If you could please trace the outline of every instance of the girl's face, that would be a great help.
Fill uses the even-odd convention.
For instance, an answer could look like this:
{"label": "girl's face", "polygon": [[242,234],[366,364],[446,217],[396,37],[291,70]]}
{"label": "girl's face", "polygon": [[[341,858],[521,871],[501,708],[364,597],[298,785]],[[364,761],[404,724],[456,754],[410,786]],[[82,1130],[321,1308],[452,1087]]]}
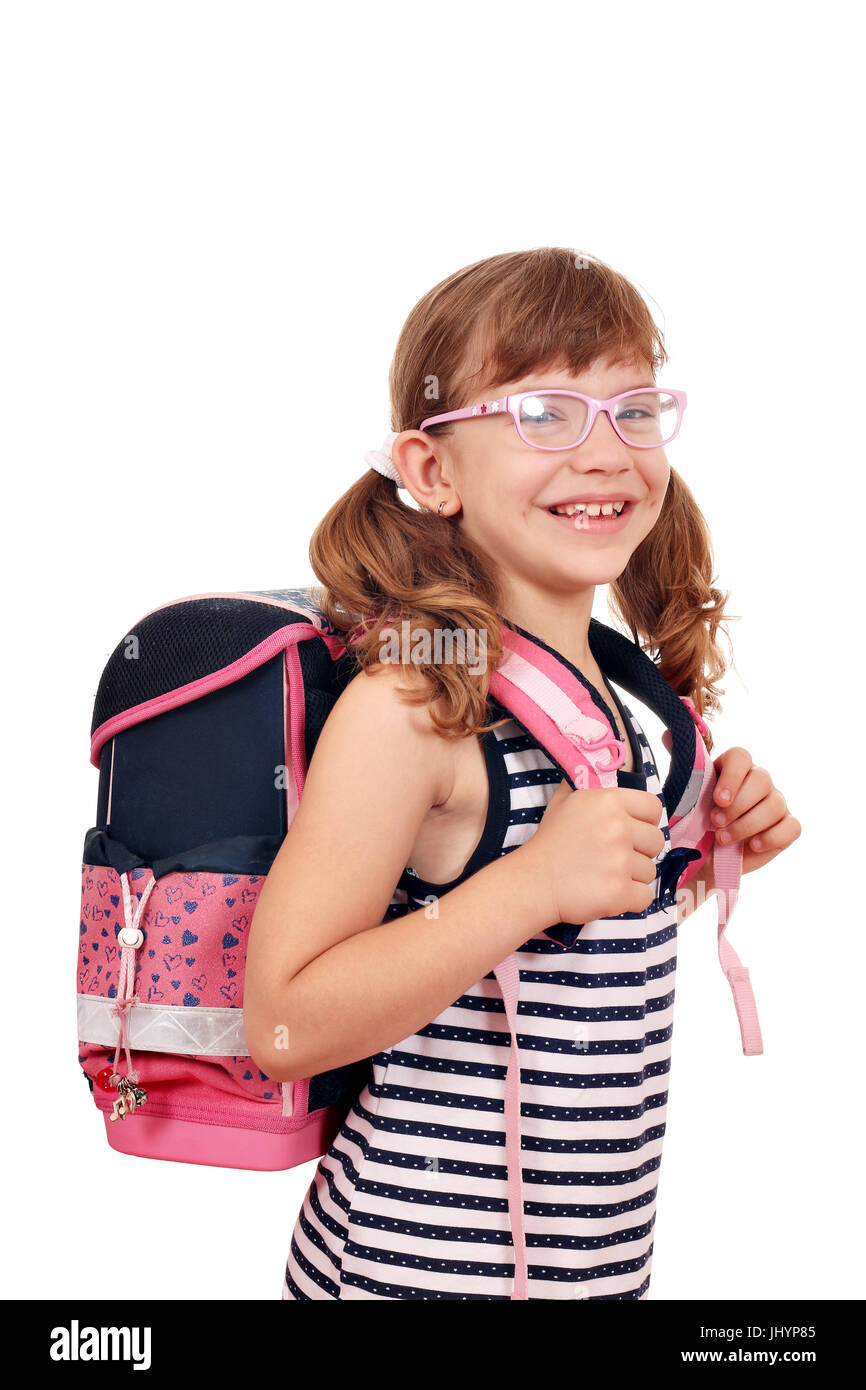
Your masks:
{"label": "girl's face", "polygon": [[[670,478],[665,449],[634,449],[619,438],[605,413],[598,413],[589,437],[576,449],[548,454],[523,443],[508,412],[456,423],[451,436],[434,444],[439,463],[438,478],[422,467],[421,475],[431,483],[429,495],[417,498],[434,509],[445,496],[444,513],[495,560],[508,586],[563,596],[612,582],[623,572],[631,556],[656,523]],[[656,385],[651,370],[643,364],[612,364],[600,359],[577,377],[566,370],[537,372],[472,396],[475,402],[540,388],[565,388],[603,399],[633,388]],[[629,498],[631,505],[610,531],[583,528],[572,519],[553,516],[550,507],[592,499],[616,501]]]}

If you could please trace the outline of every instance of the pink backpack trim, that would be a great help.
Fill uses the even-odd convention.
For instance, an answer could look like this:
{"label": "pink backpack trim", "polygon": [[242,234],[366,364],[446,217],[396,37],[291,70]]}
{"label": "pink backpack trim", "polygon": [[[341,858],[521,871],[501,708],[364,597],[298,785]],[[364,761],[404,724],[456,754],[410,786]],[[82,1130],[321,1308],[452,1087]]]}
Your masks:
{"label": "pink backpack trim", "polygon": [[128,709],[106,721],[94,731],[91,742],[90,762],[98,768],[100,751],[105,742],[123,730],[169,710],[190,702],[240,679],[276,655],[280,650],[300,641],[325,636],[308,623],[289,625],[273,633],[240,659],[207,676]]}

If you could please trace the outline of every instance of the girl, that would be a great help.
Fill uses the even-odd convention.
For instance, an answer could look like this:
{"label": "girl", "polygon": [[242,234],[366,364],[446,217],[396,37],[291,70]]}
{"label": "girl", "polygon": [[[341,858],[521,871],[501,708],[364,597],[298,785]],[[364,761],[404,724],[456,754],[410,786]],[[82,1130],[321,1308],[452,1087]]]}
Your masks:
{"label": "girl", "polygon": [[[676,882],[659,889],[659,866],[670,846],[660,777],[642,728],[594,661],[587,641],[595,587],[609,584],[614,611],[657,656],[661,673],[701,713],[720,708],[715,683],[726,668],[715,641],[727,596],[714,587],[708,529],[688,487],[669,466],[664,447],[680,429],[684,394],[653,394],[665,347],[640,294],[620,273],[569,250],[545,248],[493,257],[459,271],[424,296],[405,321],[391,369],[393,444],[330,510],[313,537],[310,561],[325,591],[320,605],[342,633],[360,668],[330,714],[311,762],[301,807],[268,877],[255,914],[246,975],[245,1029],[252,1057],[275,1080],[294,1080],[370,1057],[369,1077],[313,1178],[292,1236],[283,1290],[284,1299],[507,1299],[515,1295],[519,1270],[508,1207],[503,1098],[510,1039],[494,968],[519,951],[520,1097],[526,1293],[530,1299],[643,1299],[648,1293],[670,1056],[677,927]],[[488,693],[490,672],[503,655],[500,621],[534,638],[570,665],[627,751],[614,789],[572,791],[546,754]],[[739,747],[717,758],[716,818],[728,837],[746,839],[744,873],[767,863],[801,833],[767,774]],[[448,628],[467,639],[432,654],[417,640]],[[396,664],[384,631],[410,634]],[[525,391],[516,417],[491,403]],[[288,1051],[274,1048],[275,1031],[288,1027]],[[403,504],[396,478],[419,506]],[[713,888],[709,861],[699,877]]]}

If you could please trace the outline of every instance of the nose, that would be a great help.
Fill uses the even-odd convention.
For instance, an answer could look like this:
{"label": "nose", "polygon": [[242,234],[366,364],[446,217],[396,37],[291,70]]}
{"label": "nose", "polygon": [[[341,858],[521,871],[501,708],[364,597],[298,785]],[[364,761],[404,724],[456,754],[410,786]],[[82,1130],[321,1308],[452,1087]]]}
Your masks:
{"label": "nose", "polygon": [[597,444],[601,443],[602,447],[617,446],[619,450],[629,453],[628,447],[617,432],[606,410],[598,410],[589,433],[579,447],[585,450],[593,441]]}
{"label": "nose", "polygon": [[570,466],[579,472],[601,469],[611,472],[618,472],[632,467],[632,452],[616,432],[606,412],[599,410],[588,436],[573,450],[567,456]]}

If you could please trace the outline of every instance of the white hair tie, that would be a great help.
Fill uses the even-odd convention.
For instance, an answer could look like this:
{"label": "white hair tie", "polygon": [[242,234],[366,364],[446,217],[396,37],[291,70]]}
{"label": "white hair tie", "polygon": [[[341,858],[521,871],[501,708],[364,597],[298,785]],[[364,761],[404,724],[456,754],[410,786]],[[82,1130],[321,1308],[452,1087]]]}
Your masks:
{"label": "white hair tie", "polygon": [[384,476],[395,482],[399,488],[403,486],[402,480],[393,462],[391,455],[391,448],[398,432],[389,432],[386,436],[381,449],[369,451],[364,454],[364,460],[370,468],[374,469]]}

